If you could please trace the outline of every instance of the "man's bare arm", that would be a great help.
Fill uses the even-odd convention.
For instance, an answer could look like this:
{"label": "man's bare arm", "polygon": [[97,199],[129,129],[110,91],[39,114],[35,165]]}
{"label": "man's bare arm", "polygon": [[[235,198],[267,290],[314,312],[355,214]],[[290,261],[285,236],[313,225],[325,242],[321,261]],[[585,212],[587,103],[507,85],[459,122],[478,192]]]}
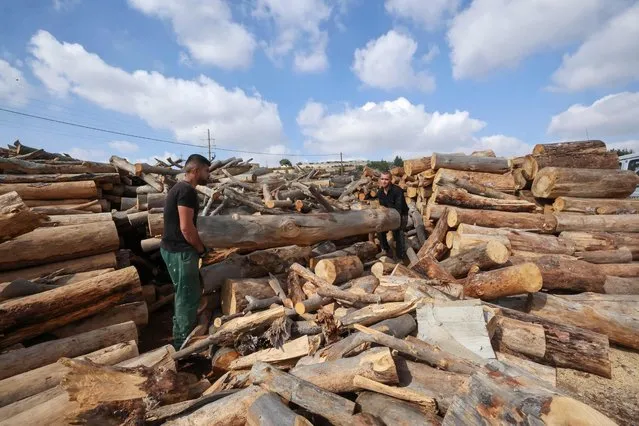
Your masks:
{"label": "man's bare arm", "polygon": [[200,238],[196,228],[193,223],[194,210],[192,208],[178,205],[178,210],[180,226],[180,229],[184,237],[189,244],[195,248],[198,253],[202,253],[206,250]]}

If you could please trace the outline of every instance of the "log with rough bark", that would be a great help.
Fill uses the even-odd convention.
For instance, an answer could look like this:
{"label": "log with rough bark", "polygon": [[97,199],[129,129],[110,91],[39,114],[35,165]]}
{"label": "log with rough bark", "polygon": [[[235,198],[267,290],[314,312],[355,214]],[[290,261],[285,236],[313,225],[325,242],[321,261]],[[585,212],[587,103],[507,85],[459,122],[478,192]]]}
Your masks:
{"label": "log with rough bark", "polygon": [[463,179],[468,181],[473,184],[482,185],[498,191],[512,194],[516,191],[517,187],[515,180],[512,173],[499,174],[468,171],[464,171],[447,169],[442,168],[438,170],[434,178],[433,184],[437,184],[442,180],[449,181],[455,179]]}
{"label": "log with rough bark", "polygon": [[638,179],[634,171],[622,170],[576,169],[553,167],[548,167],[539,171],[533,182],[532,191],[536,197],[545,198],[556,198],[562,196],[593,198],[624,198],[633,193],[637,185]]}
{"label": "log with rough bark", "polygon": [[164,217],[163,213],[156,213],[152,214],[148,214],[148,219],[147,217],[148,222],[149,234],[151,237],[155,237],[162,236],[164,231]]}
{"label": "log with rough bark", "polygon": [[262,388],[278,394],[285,399],[313,413],[321,416],[337,426],[347,426],[352,424],[352,415],[355,409],[355,403],[325,390],[307,381],[290,374],[281,371],[265,363],[256,363],[251,370],[251,379],[254,384],[259,384]]}
{"label": "log with rough bark", "polygon": [[589,251],[610,250],[623,247],[629,248],[633,255],[633,260],[639,260],[639,233],[627,233],[621,232],[617,233],[591,232],[567,232],[565,231],[560,234],[560,240],[569,241],[575,246],[576,251]]}
{"label": "log with rough bark", "polygon": [[619,264],[632,262],[633,258],[632,251],[626,247],[622,247],[618,249],[595,251],[587,251],[575,252],[574,256],[581,260],[596,264],[610,264],[619,263]]}
{"label": "log with rough bark", "polygon": [[132,322],[124,322],[70,337],[37,344],[29,347],[0,354],[0,363],[3,367],[0,373],[0,380],[26,372],[55,362],[62,357],[74,357],[89,353],[109,346],[130,341],[137,341],[138,337],[136,325]]}
{"label": "log with rough bark", "polygon": [[229,363],[229,368],[234,370],[251,368],[256,362],[265,362],[275,364],[279,362],[293,360],[308,355],[311,350],[311,343],[309,337],[305,335],[294,340],[289,341],[283,344],[281,348],[270,348],[255,352],[251,354],[235,359]]}
{"label": "log with rough bark", "polygon": [[398,384],[397,372],[391,351],[387,348],[372,348],[356,356],[296,367],[290,370],[290,374],[301,379],[309,382],[327,391],[336,393],[351,392],[359,388],[353,384],[353,378],[358,375],[378,382],[390,384]]}
{"label": "log with rough bark", "polygon": [[259,216],[212,216],[198,218],[198,230],[204,244],[208,247],[236,247],[253,249],[283,246],[293,244],[310,245],[323,240],[335,240],[346,237],[396,229],[400,224],[399,213],[393,209],[380,208],[367,210],[333,213],[297,215]]}
{"label": "log with rough bark", "polygon": [[556,228],[556,232],[570,231],[589,232],[627,232],[634,233],[639,232],[639,215],[634,214],[612,215],[585,215],[565,213],[555,213],[554,216],[557,224]]}
{"label": "log with rough bark", "polygon": [[315,266],[314,270],[316,275],[323,279],[330,284],[333,285],[341,284],[350,280],[361,276],[363,272],[363,265],[358,256],[344,256],[342,257],[338,257],[320,260]]}
{"label": "log with rough bark", "polygon": [[512,248],[510,241],[506,236],[497,234],[470,234],[466,233],[460,234],[456,232],[449,232],[446,237],[446,246],[451,249],[451,255],[455,256],[461,253],[463,253],[473,248],[491,241],[497,242],[505,246],[510,251]]}
{"label": "log with rough bark", "polygon": [[317,294],[321,296],[349,302],[358,305],[376,303],[401,302],[404,301],[403,294],[375,294],[357,293],[341,290],[335,287],[321,287],[317,289]]}
{"label": "log with rough bark", "polygon": [[452,170],[456,170],[491,173],[507,173],[511,168],[508,159],[502,158],[481,157],[455,154],[451,154],[433,153],[431,159],[431,169],[436,170],[444,168]]}
{"label": "log with rough bark", "polygon": [[367,306],[344,316],[340,321],[345,326],[354,325],[358,324],[363,325],[369,325],[374,324],[383,320],[400,316],[406,313],[414,311],[416,308],[416,303],[412,301],[407,302],[392,302]]}
{"label": "log with rough bark", "polygon": [[602,264],[597,266],[601,273],[609,276],[626,277],[630,278],[633,277],[639,277],[639,262],[631,262],[633,263],[613,264]]}
{"label": "log with rough bark", "polygon": [[520,369],[529,374],[553,386],[557,386],[557,368],[541,364],[519,356],[497,351],[495,353],[496,359],[509,366],[513,366]]}
{"label": "log with rough bark", "polygon": [[521,199],[513,195],[508,194],[478,183],[475,183],[461,177],[443,174],[439,178],[436,185],[443,186],[454,186],[465,190],[469,193],[484,197],[505,200],[521,200]]}
{"label": "log with rough bark", "polygon": [[22,340],[31,337],[50,331],[79,319],[85,318],[118,303],[130,292],[141,292],[139,277],[134,267],[128,267],[77,283],[60,287],[56,289],[10,301],[0,304],[0,332],[4,333],[0,346],[5,347]]}
{"label": "log with rough bark", "polygon": [[455,227],[462,223],[470,224],[493,228],[508,228],[525,230],[546,233],[554,233],[556,225],[555,219],[552,215],[547,215],[531,213],[517,213],[492,211],[456,208],[450,208],[447,220],[448,226]]}
{"label": "log with rough bark", "polygon": [[548,253],[572,255],[575,251],[575,246],[570,240],[561,239],[551,235],[545,235],[519,230],[500,228],[491,228],[463,223],[458,225],[456,232],[460,237],[467,234],[484,235],[499,235],[506,236],[510,243],[510,247],[514,250],[542,253]]}
{"label": "log with rough bark", "polygon": [[454,283],[456,279],[431,256],[427,254],[418,259],[418,261],[410,266],[412,269],[425,277],[437,280],[446,283]]}
{"label": "log with rough bark", "polygon": [[[126,159],[116,156],[112,156],[109,161],[116,169],[126,171],[132,176],[136,175],[135,165],[130,163]],[[158,180],[154,175],[148,174],[143,174],[139,177],[143,180],[149,185],[153,187],[157,192],[163,192],[164,188],[164,184]]]}
{"label": "log with rough bark", "polygon": [[486,270],[498,267],[506,263],[509,257],[509,252],[506,246],[496,241],[489,241],[489,242],[481,244],[462,253],[456,256],[452,256],[440,263],[441,267],[448,271],[454,278],[462,278],[466,276],[471,269],[475,266],[482,270]]}
{"label": "log with rough bark", "polygon": [[359,388],[371,391],[416,404],[424,414],[434,416],[437,412],[437,408],[435,400],[432,396],[424,394],[411,388],[404,388],[389,386],[361,376],[355,376],[353,379],[353,384]]}
{"label": "log with rough bark", "polygon": [[613,152],[607,152],[594,155],[590,154],[549,154],[527,155],[522,166],[525,175],[529,180],[533,180],[541,169],[548,167],[557,167],[587,169],[619,169],[618,155]]}
{"label": "log with rough bark", "polygon": [[431,200],[439,204],[448,205],[472,209],[478,209],[511,212],[533,212],[536,208],[536,204],[523,200],[517,200],[490,198],[478,195],[472,194],[463,189],[459,188],[438,186],[434,190]]}
{"label": "log with rough bark", "polygon": [[120,184],[120,175],[117,173],[78,173],[76,174],[28,174],[24,175],[16,174],[12,174],[0,175],[0,183],[4,184],[13,183],[30,183],[53,182],[64,182],[85,181],[90,180],[99,183],[107,183]]}
{"label": "log with rough bark", "polygon": [[445,253],[446,253],[447,249],[444,243],[449,228],[448,221],[449,209],[445,208],[440,217],[433,231],[417,253],[418,259],[428,254],[438,260],[442,258]]}
{"label": "log with rough bark", "polygon": [[111,252],[90,256],[38,266],[16,270],[0,272],[0,282],[9,282],[20,278],[27,279],[35,279],[55,273],[69,274],[109,268],[115,268],[117,264],[115,253]]}
{"label": "log with rough bark", "polygon": [[89,213],[85,214],[59,215],[50,216],[48,220],[44,222],[42,226],[46,227],[63,226],[80,225],[89,224],[97,222],[112,222],[113,220],[111,213]]}
{"label": "log with rough bark", "polygon": [[0,270],[10,270],[49,263],[108,252],[115,250],[119,247],[120,242],[115,224],[111,222],[98,222],[68,226],[39,228],[0,244]]}
{"label": "log with rough bark", "polygon": [[530,424],[570,424],[606,426],[616,424],[597,410],[562,393],[541,380],[526,374],[522,374],[522,370],[508,366],[494,359],[488,365],[471,376],[467,385],[461,389],[449,408],[442,424],[446,426],[465,424],[509,424],[513,423]]}
{"label": "log with rough bark", "polygon": [[414,176],[418,174],[431,168],[431,157],[422,157],[424,158],[412,159],[404,160],[403,169],[404,167],[404,173],[409,176]]}
{"label": "log with rough bark", "polygon": [[323,254],[315,255],[309,261],[309,267],[313,269],[320,260],[344,256],[357,256],[363,262],[373,259],[378,252],[377,246],[374,242],[368,241],[364,241],[360,242],[357,242],[348,247],[338,250],[332,250],[329,252]]}
{"label": "log with rough bark", "polygon": [[54,163],[41,163],[30,161],[21,160],[16,158],[0,158],[0,170],[13,173],[38,174],[68,174],[91,173],[114,173],[114,167],[109,164],[84,161],[80,163],[66,164],[64,162]]}
{"label": "log with rough bark", "polygon": [[222,286],[220,298],[222,311],[224,315],[230,315],[240,312],[246,308],[248,304],[245,296],[250,296],[259,299],[266,299],[275,296],[275,293],[271,287],[268,278],[243,278],[239,279],[227,279]]}
{"label": "log with rough bark", "polygon": [[12,184],[0,184],[0,194],[3,194],[14,191],[18,193],[22,199],[41,199],[48,200],[82,198],[94,198],[98,196],[98,190],[95,181],[78,181],[76,182],[50,183],[34,183]]}
{"label": "log with rough bark", "polygon": [[0,196],[0,243],[10,239],[29,232],[37,228],[44,221],[45,216],[32,211],[22,200],[16,192],[9,192]]}
{"label": "log with rough bark", "polygon": [[557,296],[541,293],[530,294],[526,309],[533,314],[557,322],[583,328],[607,335],[610,341],[625,346],[635,349],[639,349],[639,318],[606,309],[571,301]]}
{"label": "log with rough bark", "polygon": [[379,261],[371,266],[371,273],[376,277],[380,277],[386,275],[390,275],[393,270],[396,267],[397,263],[388,261]]}
{"label": "log with rough bark", "polygon": [[595,198],[586,198],[562,197],[555,198],[553,205],[553,209],[558,212],[580,213],[591,214],[603,214],[607,215],[614,214],[637,214],[639,211],[639,200],[633,199],[617,199]]}
{"label": "log with rough bark", "polygon": [[249,408],[247,414],[247,419],[246,424],[249,426],[313,426],[308,420],[292,411],[287,405],[283,403],[281,398],[277,395],[273,393],[268,393],[257,398]]}
{"label": "log with rough bark", "polygon": [[606,144],[599,140],[586,140],[584,141],[574,141],[544,144],[538,144],[533,147],[533,155],[559,155],[582,154],[591,154],[595,155],[600,154],[605,154],[607,151]]}
{"label": "log with rough bark", "polygon": [[473,275],[467,278],[464,284],[464,295],[470,297],[475,297],[484,300],[489,300],[506,296],[539,291],[542,287],[543,281],[542,274],[539,268],[533,263],[522,263],[522,264]]}

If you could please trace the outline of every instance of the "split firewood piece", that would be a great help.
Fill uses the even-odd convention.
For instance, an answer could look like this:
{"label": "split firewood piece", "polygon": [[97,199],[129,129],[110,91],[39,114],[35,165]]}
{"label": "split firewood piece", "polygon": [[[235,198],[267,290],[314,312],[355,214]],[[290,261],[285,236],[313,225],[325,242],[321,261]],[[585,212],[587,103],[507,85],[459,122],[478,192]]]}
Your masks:
{"label": "split firewood piece", "polygon": [[490,241],[484,244],[481,244],[467,251],[451,257],[441,262],[440,266],[449,272],[454,278],[464,278],[475,265],[481,270],[485,270],[498,267],[506,263],[509,257],[509,252],[507,247],[500,243],[495,241]]}
{"label": "split firewood piece", "polygon": [[542,287],[543,281],[542,274],[539,268],[533,263],[529,263],[522,264],[477,274],[468,277],[464,283],[464,295],[470,297],[475,297],[484,300],[489,300],[501,297],[525,293],[538,292]]}
{"label": "split firewood piece", "polygon": [[436,259],[441,259],[446,251],[446,246],[443,245],[449,228],[448,221],[449,210],[446,208],[440,217],[435,228],[424,244],[417,253],[418,258],[423,258],[427,253]]}
{"label": "split firewood piece", "polygon": [[418,302],[412,301],[410,302],[394,302],[372,305],[370,305],[344,316],[341,320],[342,325],[347,326],[360,324],[361,325],[371,325],[383,320],[399,316],[415,310]]}
{"label": "split firewood piece", "polygon": [[579,169],[556,167],[547,167],[540,170],[533,181],[532,190],[534,196],[542,198],[555,198],[562,196],[593,198],[625,198],[634,192],[637,185],[637,176],[633,171],[627,170],[583,169]]}
{"label": "split firewood piece", "polygon": [[304,417],[297,414],[284,404],[279,396],[274,393],[268,393],[261,396],[255,400],[248,410],[246,424],[249,426],[312,426],[312,424]]}
{"label": "split firewood piece", "polygon": [[231,389],[222,391],[212,394],[200,396],[199,398],[162,406],[149,410],[146,414],[145,418],[146,422],[150,422],[154,423],[165,422],[176,418],[182,414],[182,413],[191,412],[199,408],[241,391],[240,389]]}
{"label": "split firewood piece", "polygon": [[313,413],[321,416],[337,426],[348,426],[352,424],[352,415],[355,409],[355,403],[325,390],[313,384],[277,369],[267,364],[261,362],[254,365],[251,371],[252,382],[267,390],[278,394],[285,399]]}
{"label": "split firewood piece", "polygon": [[353,378],[353,385],[358,388],[379,393],[405,401],[414,403],[419,406],[423,413],[434,415],[437,413],[437,406],[434,398],[420,393],[410,388],[404,388],[389,386],[359,375]]}
{"label": "split firewood piece", "polygon": [[[494,422],[501,424],[517,422],[525,424],[557,424],[604,425],[616,424],[603,414],[587,405],[561,393],[540,380],[525,374],[519,369],[510,367],[498,361],[491,361],[487,366],[471,376],[467,386],[463,387],[449,408],[442,424],[448,426],[463,424],[484,424]],[[485,395],[489,395],[490,410],[486,410]]]}
{"label": "split firewood piece", "polygon": [[411,426],[424,426],[437,425],[441,424],[441,420],[432,414],[427,416],[417,405],[395,398],[375,392],[365,392],[360,392],[356,402],[361,408],[363,414],[372,415],[381,420],[384,425]]}
{"label": "split firewood piece", "polygon": [[300,338],[284,343],[280,349],[272,348],[265,349],[236,359],[229,363],[229,368],[234,370],[251,368],[257,362],[261,362],[276,363],[296,359],[308,355],[312,347],[308,336],[302,336]]}
{"label": "split firewood piece", "polygon": [[28,233],[38,227],[45,219],[45,215],[34,212],[25,204],[17,193],[14,191],[0,195],[0,242],[2,242],[22,234]]}

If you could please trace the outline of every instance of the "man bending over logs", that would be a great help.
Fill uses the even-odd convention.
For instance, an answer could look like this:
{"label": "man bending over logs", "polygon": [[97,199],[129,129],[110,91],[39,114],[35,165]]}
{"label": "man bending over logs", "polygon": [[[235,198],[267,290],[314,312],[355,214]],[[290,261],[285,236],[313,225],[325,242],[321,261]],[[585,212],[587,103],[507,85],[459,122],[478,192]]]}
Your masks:
{"label": "man bending over logs", "polygon": [[164,210],[164,231],[161,243],[161,254],[167,266],[174,288],[173,346],[178,350],[197,323],[197,311],[201,293],[199,271],[199,257],[204,255],[207,251],[200,238],[196,228],[199,205],[197,193],[195,187],[199,184],[205,185],[208,179],[210,162],[203,155],[193,154],[187,158],[184,169],[185,176],[183,180],[174,185],[167,194]]}
{"label": "man bending over logs", "polygon": [[[391,174],[388,170],[381,173],[378,181],[380,189],[375,197],[379,200],[380,205],[389,208],[393,208],[399,212],[401,219],[400,227],[392,231],[395,244],[395,260],[403,261],[405,254],[405,241],[404,230],[407,224],[408,210],[403,190],[398,186],[391,183]],[[377,234],[382,250],[390,254],[390,247],[387,239],[386,232],[381,232]],[[366,198],[374,198],[368,196]]]}

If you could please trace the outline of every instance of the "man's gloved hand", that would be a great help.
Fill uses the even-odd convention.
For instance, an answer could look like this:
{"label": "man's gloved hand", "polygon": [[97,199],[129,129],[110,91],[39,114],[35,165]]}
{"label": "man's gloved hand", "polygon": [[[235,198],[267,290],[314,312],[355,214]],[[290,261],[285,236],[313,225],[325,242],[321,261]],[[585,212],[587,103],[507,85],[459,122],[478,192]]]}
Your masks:
{"label": "man's gloved hand", "polygon": [[203,259],[204,258],[211,252],[211,249],[205,247],[203,252],[198,253],[199,257]]}

